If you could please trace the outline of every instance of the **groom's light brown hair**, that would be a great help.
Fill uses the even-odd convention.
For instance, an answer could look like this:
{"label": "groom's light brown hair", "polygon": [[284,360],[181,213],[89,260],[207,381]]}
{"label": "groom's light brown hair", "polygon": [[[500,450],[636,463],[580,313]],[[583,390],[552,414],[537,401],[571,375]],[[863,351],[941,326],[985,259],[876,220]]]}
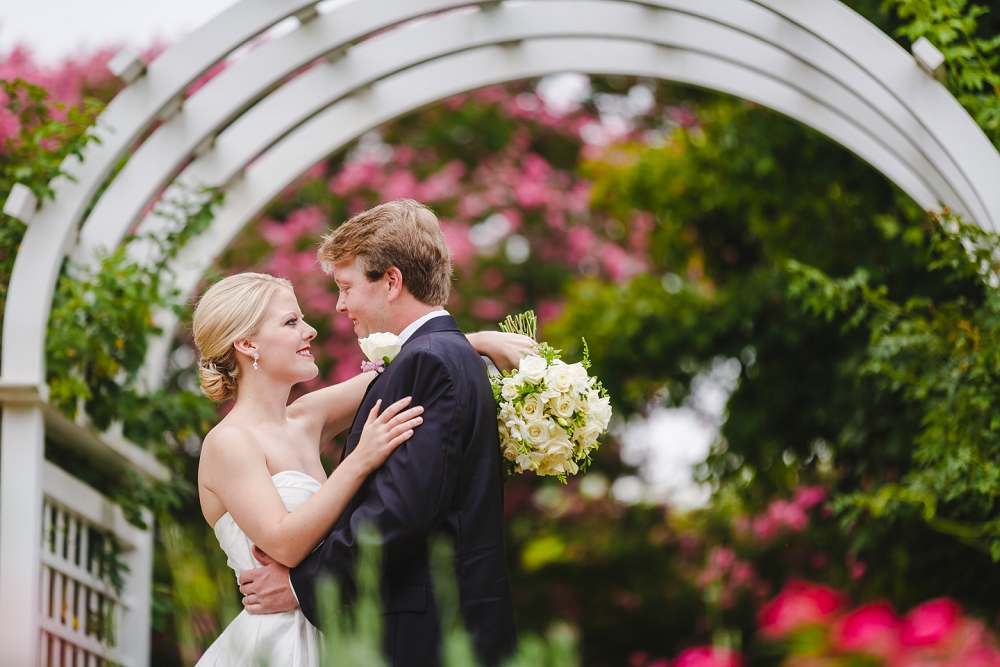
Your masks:
{"label": "groom's light brown hair", "polygon": [[358,267],[371,282],[381,279],[390,267],[397,267],[403,275],[403,283],[413,296],[424,304],[435,306],[445,305],[450,297],[452,269],[450,259],[450,251],[436,216],[429,208],[413,200],[401,199],[385,203],[355,215],[323,238],[317,255],[325,272],[331,273],[333,265],[356,258]]}

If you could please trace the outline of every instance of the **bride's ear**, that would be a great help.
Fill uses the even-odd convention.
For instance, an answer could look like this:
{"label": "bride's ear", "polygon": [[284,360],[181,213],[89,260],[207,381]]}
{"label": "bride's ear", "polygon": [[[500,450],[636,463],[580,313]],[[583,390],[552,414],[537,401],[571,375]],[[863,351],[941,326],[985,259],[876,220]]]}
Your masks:
{"label": "bride's ear", "polygon": [[237,353],[251,359],[257,351],[256,345],[251,339],[244,339],[234,342],[233,347]]}

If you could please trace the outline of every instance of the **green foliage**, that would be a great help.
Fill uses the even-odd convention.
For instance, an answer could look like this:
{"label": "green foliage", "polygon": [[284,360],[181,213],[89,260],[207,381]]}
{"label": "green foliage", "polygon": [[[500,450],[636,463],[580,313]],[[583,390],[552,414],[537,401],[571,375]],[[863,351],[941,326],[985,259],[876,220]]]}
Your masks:
{"label": "green foliage", "polygon": [[[144,363],[150,337],[162,334],[152,318],[157,309],[172,307],[178,295],[172,287],[168,263],[185,243],[209,225],[213,208],[221,202],[221,193],[213,190],[158,205],[167,231],[159,237],[132,237],[115,252],[102,255],[95,267],[72,266],[60,276],[54,298],[47,340],[47,374],[51,403],[73,419],[88,419],[101,432],[119,423],[125,436],[142,446],[152,448],[159,458],[176,468],[179,444],[202,437],[218,418],[213,405],[195,389],[180,387],[176,381],[153,392],[139,386],[138,374]],[[132,472],[110,478],[99,470],[89,476],[88,466],[68,453],[49,448],[54,460],[73,469],[122,505],[128,519],[141,525],[140,507],[149,507],[156,513],[178,505],[185,491],[179,478],[165,484],[152,484]],[[141,242],[152,252],[143,262],[132,258],[129,252]]]}
{"label": "green foliage", "polygon": [[[55,104],[44,89],[19,79],[11,81],[1,80],[0,115],[7,114],[17,119],[16,131],[3,133],[3,139],[0,143],[0,209],[16,183],[23,183],[41,200],[53,198],[50,182],[55,178],[64,175],[62,164],[67,157],[82,158],[82,150],[95,138],[87,132],[102,105],[97,100],[85,99],[82,106]],[[0,213],[0,314],[2,314],[14,261],[26,227],[19,221]]]}
{"label": "green foliage", "polygon": [[[383,630],[381,580],[381,550],[379,536],[374,528],[367,526],[362,529],[359,541],[360,547],[356,568],[357,595],[350,604],[344,605],[337,583],[327,578],[318,587],[322,630],[324,638],[322,664],[332,667],[381,667],[386,664],[382,649]],[[464,629],[459,601],[459,589],[455,574],[452,548],[442,537],[432,543],[431,557],[435,594],[442,629],[442,664],[446,667],[475,667],[479,664],[472,641]],[[575,636],[569,626],[557,625],[552,627],[546,640],[528,635],[521,639],[518,656],[505,663],[505,667],[575,667],[578,663]]]}
{"label": "green foliage", "polygon": [[[573,354],[581,333],[589,342],[595,369],[620,411],[645,410],[652,404],[684,404],[693,379],[725,357],[742,361],[740,383],[729,404],[721,439],[702,472],[717,483],[733,483],[759,501],[819,474],[817,453],[832,446],[852,480],[899,465],[911,436],[907,421],[895,423],[886,416],[897,413],[898,401],[869,384],[858,384],[856,369],[865,340],[860,334],[844,335],[838,325],[815,320],[787,301],[786,259],[799,258],[835,275],[851,272],[860,264],[895,289],[933,293],[943,287],[927,275],[924,215],[862,162],[812,132],[763,110],[725,98],[704,104],[699,127],[678,131],[664,147],[639,150],[625,168],[595,163],[594,205],[628,221],[635,207],[655,214],[657,223],[650,233],[651,270],[622,285],[587,279],[571,285],[565,316],[545,330],[549,341]],[[874,455],[871,446],[876,439],[882,444]]]}
{"label": "green foliage", "polygon": [[[194,665],[202,653],[218,635],[221,620],[218,616],[220,605],[220,590],[204,559],[199,556],[201,547],[193,537],[192,531],[174,520],[168,513],[162,513],[159,517],[159,535],[164,555],[169,566],[172,582],[173,616],[177,634],[177,641],[181,659],[184,665]],[[228,580],[229,588],[234,585],[232,576]],[[226,568],[231,576],[232,571]]]}
{"label": "green foliage", "polygon": [[990,8],[963,0],[887,0],[886,4],[895,8],[900,18],[907,22],[896,32],[913,42],[924,36],[942,51],[945,57],[946,79],[948,87],[986,133],[996,146],[1000,147],[1000,46],[1000,34],[981,29],[982,18],[990,12]]}
{"label": "green foliage", "polygon": [[[841,530],[827,548],[868,562],[867,575],[846,585],[863,598],[887,596],[903,606],[946,593],[987,615],[996,615],[995,593],[989,591],[990,557],[971,552],[966,543],[983,547],[983,524],[989,521],[991,465],[970,472],[987,450],[967,444],[965,450],[928,447],[928,439],[960,441],[985,423],[980,417],[946,431],[944,418],[977,404],[940,403],[934,411],[924,402],[932,389],[958,402],[963,392],[945,393],[947,372],[961,372],[955,344],[914,352],[927,342],[908,331],[887,339],[879,357],[872,356],[868,315],[876,307],[860,295],[863,284],[884,301],[915,309],[929,302],[946,317],[973,322],[983,337],[988,328],[971,314],[988,302],[978,267],[985,258],[970,260],[940,238],[938,224],[858,159],[807,129],[747,104],[720,98],[701,102],[698,125],[677,131],[662,147],[636,148],[627,158],[588,164],[595,180],[593,205],[626,223],[637,209],[652,213],[657,221],[650,233],[651,271],[622,284],[586,279],[570,286],[564,315],[545,329],[546,339],[572,354],[581,334],[587,337],[595,367],[620,411],[645,411],[659,405],[686,405],[694,379],[725,359],[738,359],[742,367],[737,386],[727,403],[720,436],[699,473],[721,493],[733,493],[749,508],[759,508],[803,483],[821,483],[838,489]],[[849,311],[838,306],[847,296],[826,284],[815,289],[831,301],[827,310],[804,310],[790,260],[840,279],[839,288],[856,287]],[[890,368],[900,373],[904,356],[922,357],[928,373],[924,389],[910,387],[911,376],[887,376]],[[911,493],[935,488],[933,529],[922,519],[925,505],[886,495],[897,489]],[[925,421],[932,412],[943,420],[933,436]],[[936,486],[922,477],[926,468],[935,468]],[[964,533],[961,543],[937,531]],[[873,359],[881,359],[882,372],[872,372]],[[930,386],[931,368],[943,374]],[[968,483],[948,486],[964,474]],[[962,561],[960,573],[947,564]],[[965,348],[976,344],[964,333]]]}
{"label": "green foliage", "polygon": [[844,279],[834,280],[819,270],[791,263],[789,269],[796,278],[792,292],[808,310],[829,320],[846,313],[845,328],[862,328],[869,336],[865,362],[859,368],[887,391],[898,392],[917,412],[920,428],[914,439],[912,468],[898,480],[848,494],[839,502],[853,520],[864,510],[879,518],[893,518],[915,509],[930,526],[989,553],[995,561],[1000,559],[1000,522],[997,518],[997,497],[1000,492],[1000,420],[995,413],[1000,375],[1000,279],[1000,237],[949,217],[934,232],[932,268],[946,281],[961,277],[982,277],[982,293],[950,299],[911,298],[901,303],[888,299],[885,285],[873,285],[863,269]]}

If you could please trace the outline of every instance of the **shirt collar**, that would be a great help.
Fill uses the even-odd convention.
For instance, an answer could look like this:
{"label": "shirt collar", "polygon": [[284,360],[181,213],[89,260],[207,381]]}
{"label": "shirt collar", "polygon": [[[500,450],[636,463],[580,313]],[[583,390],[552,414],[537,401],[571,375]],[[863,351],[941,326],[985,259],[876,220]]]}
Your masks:
{"label": "shirt collar", "polygon": [[400,345],[405,344],[410,337],[425,323],[434,318],[449,315],[448,311],[444,310],[435,310],[419,318],[407,326],[399,335]]}

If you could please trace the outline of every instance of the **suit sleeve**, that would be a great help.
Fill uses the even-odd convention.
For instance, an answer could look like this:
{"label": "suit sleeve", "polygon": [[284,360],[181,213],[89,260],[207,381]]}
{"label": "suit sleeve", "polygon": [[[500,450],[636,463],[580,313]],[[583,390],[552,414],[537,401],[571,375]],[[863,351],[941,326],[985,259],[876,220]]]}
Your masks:
{"label": "suit sleeve", "polygon": [[398,448],[367,482],[365,498],[353,513],[348,524],[335,529],[323,544],[291,572],[291,579],[303,612],[309,620],[318,626],[318,612],[314,589],[322,577],[331,576],[338,581],[347,596],[352,596],[354,591],[353,573],[359,530],[366,524],[374,525],[381,532],[384,570],[388,577],[419,550],[425,550],[428,538],[445,520],[456,486],[462,453],[461,434],[457,432],[463,422],[462,403],[458,398],[454,381],[442,360],[429,350],[419,349],[393,362],[397,364],[382,395],[383,407],[407,396],[413,396],[413,404],[425,407],[423,424],[416,428],[412,437]]}

